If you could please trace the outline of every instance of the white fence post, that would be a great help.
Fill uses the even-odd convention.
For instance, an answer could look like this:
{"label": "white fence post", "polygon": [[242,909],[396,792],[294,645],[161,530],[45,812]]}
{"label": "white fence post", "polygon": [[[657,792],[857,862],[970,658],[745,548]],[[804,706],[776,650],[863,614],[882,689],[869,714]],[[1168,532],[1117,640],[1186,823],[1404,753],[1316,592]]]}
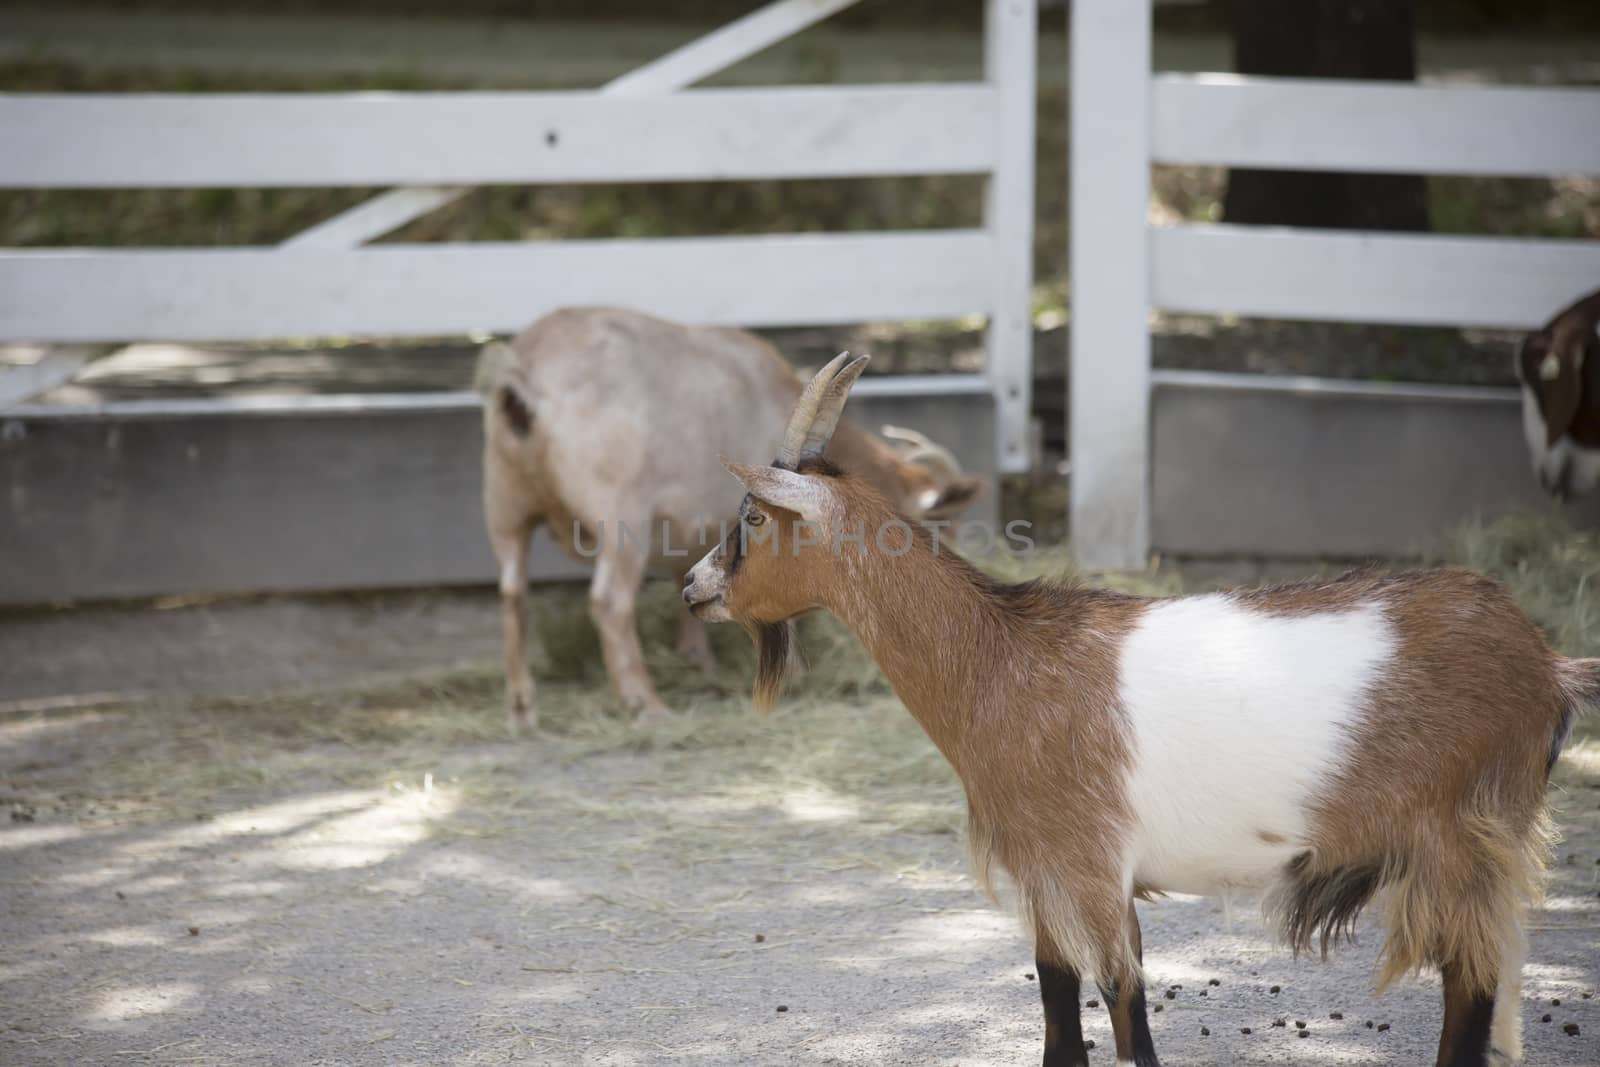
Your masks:
{"label": "white fence post", "polygon": [[1030,460],[1027,444],[1031,403],[1032,325],[1031,306],[1034,196],[1037,29],[1037,0],[986,0],[985,77],[997,94],[998,123],[995,168],[987,187],[985,222],[993,240],[995,293],[987,334],[987,369],[996,399],[997,463],[1001,472],[1027,471]]}
{"label": "white fence post", "polygon": [[1071,361],[1070,374],[1071,541],[1078,564],[1089,569],[1143,567],[1149,552],[1150,443],[1149,438],[1150,375],[1148,242],[1146,224],[1150,164],[1151,0],[1073,0],[1070,64]]}

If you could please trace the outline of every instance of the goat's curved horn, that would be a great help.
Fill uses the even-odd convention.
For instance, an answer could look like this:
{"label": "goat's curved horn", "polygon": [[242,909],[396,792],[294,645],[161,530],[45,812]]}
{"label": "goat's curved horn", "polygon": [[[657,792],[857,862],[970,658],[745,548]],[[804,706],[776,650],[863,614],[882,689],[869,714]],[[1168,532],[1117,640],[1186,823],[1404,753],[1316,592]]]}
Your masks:
{"label": "goat's curved horn", "polygon": [[779,464],[792,469],[803,459],[822,455],[836,427],[851,386],[864,369],[869,357],[864,355],[852,358],[848,352],[842,352],[821,369],[805,387],[789,423],[778,459]]}
{"label": "goat's curved horn", "polygon": [[884,424],[880,430],[880,434],[886,439],[898,445],[905,446],[908,451],[931,446],[933,441],[920,432],[910,428]]}
{"label": "goat's curved horn", "polygon": [[952,479],[963,477],[965,472],[959,460],[951,450],[935,442],[917,430],[885,424],[880,431],[885,439],[906,446],[901,457],[905,462],[916,463],[925,461],[941,469]]}

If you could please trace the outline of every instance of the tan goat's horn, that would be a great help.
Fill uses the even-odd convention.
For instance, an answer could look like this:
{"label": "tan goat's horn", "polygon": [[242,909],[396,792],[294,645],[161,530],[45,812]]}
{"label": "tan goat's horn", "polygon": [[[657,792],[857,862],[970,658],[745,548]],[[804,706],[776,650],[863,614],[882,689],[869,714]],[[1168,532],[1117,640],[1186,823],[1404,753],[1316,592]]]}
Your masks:
{"label": "tan goat's horn", "polygon": [[949,449],[934,442],[925,435],[915,430],[886,424],[880,429],[883,438],[905,446],[901,459],[909,463],[918,463],[926,461],[942,469],[952,479],[964,476],[964,470],[955,454]]}
{"label": "tan goat's horn", "polygon": [[821,369],[806,386],[791,418],[778,459],[779,465],[793,469],[802,459],[821,456],[834,432],[851,386],[864,369],[869,357],[863,355],[851,359],[849,352],[842,352]]}

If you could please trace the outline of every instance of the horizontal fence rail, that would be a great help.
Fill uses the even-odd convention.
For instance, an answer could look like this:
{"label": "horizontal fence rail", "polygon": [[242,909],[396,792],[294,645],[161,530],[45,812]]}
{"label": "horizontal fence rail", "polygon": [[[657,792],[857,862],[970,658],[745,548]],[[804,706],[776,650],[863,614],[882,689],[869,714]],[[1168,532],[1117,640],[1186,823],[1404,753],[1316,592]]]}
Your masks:
{"label": "horizontal fence rail", "polygon": [[1160,163],[1340,171],[1541,177],[1553,174],[1600,174],[1600,93],[1584,89],[1483,86],[1441,87],[1314,79],[1162,74],[1151,80],[1151,159]]}
{"label": "horizontal fence rail", "polygon": [[696,90],[646,98],[583,92],[476,93],[0,95],[0,187],[58,187],[356,186],[401,183],[609,182],[833,177],[988,172],[997,163],[997,92],[987,84]]}
{"label": "horizontal fence rail", "polygon": [[[482,526],[482,411],[474,393],[134,402],[71,411],[39,406],[9,415],[0,450],[0,604],[149,596],[192,591],[316,590],[494,582],[498,570]],[[868,377],[852,393],[850,416],[868,427],[889,423],[925,431],[951,449],[972,474],[994,474],[995,406],[987,382],[962,382],[963,388],[906,393],[903,381]],[[538,580],[583,576],[588,564],[568,558],[541,531],[531,551],[531,573]],[[994,494],[989,494],[963,517],[993,520]]]}
{"label": "horizontal fence rail", "polygon": [[1543,324],[1554,312],[1600,284],[1600,242],[1316,231],[1218,225],[1157,228],[1150,231],[1150,302],[1166,310],[1202,314],[1232,314],[1272,318],[1442,326],[1529,329]]}
{"label": "horizontal fence rail", "polygon": [[[904,232],[422,245],[384,245],[348,250],[217,249],[213,250],[16,250],[0,253],[0,336],[26,341],[79,342],[148,337],[172,340],[255,339],[361,333],[393,336],[517,330],[549,310],[569,305],[614,304],[702,324],[806,325],[878,320],[948,318],[991,311],[996,298],[992,277],[992,237],[982,230]],[[62,314],[63,294],[70,294],[72,314]]]}
{"label": "horizontal fence rail", "polygon": [[[1446,546],[1452,529],[1473,516],[1549,509],[1552,502],[1528,473],[1518,389],[1384,384],[1205,372],[1155,371],[1152,394],[1154,540],[1162,552],[1201,556],[1394,557],[1434,556]],[[1600,524],[1600,497],[1570,502],[1561,510],[1576,523]]]}

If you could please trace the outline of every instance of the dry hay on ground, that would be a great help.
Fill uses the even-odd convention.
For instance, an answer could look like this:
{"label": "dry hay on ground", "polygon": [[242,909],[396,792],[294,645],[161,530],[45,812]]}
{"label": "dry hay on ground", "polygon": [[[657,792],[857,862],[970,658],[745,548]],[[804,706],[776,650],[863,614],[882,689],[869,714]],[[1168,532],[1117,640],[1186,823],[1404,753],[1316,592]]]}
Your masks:
{"label": "dry hay on ground", "polygon": [[[682,668],[670,654],[674,591],[650,589],[643,618],[653,669],[680,718],[652,726],[620,720],[607,693],[578,589],[548,615],[540,695],[546,734],[533,742],[506,739],[498,671],[490,664],[351,689],[225,699],[167,700],[0,715],[0,778],[15,820],[0,833],[8,889],[0,902],[0,1061],[26,1063],[658,1063],[1016,1063],[1038,1055],[1037,991],[1020,931],[982,899],[965,872],[960,785],[847,633],[830,619],[807,619],[804,636],[812,666],[770,718],[748,710],[751,654],[742,633],[718,628],[723,669],[709,677]],[[1154,1021],[1159,1046],[1176,1062],[1411,1062],[1426,1056],[1437,1026],[1436,991],[1419,984],[1374,1003],[1365,991],[1375,935],[1328,967],[1292,961],[1262,938],[1249,906],[1175,900],[1146,909],[1151,968],[1159,981],[1185,987]],[[1600,903],[1600,743],[1579,737],[1558,766],[1555,791],[1567,833],[1548,909],[1537,917],[1526,1015],[1534,1061],[1572,1065],[1600,1060]],[[1589,541],[1570,531],[1535,536],[1516,525],[1475,532],[1477,558],[1503,568],[1561,642],[1593,639],[1561,588],[1594,564]],[[1145,592],[1176,592],[1178,577],[1166,571],[1124,582]],[[1304,1041],[1271,1023],[1283,1013],[1321,1020]],[[1089,1011],[1088,1035],[1106,1043],[1105,1012]],[[1011,576],[1054,568],[1049,560],[1007,564]]]}

